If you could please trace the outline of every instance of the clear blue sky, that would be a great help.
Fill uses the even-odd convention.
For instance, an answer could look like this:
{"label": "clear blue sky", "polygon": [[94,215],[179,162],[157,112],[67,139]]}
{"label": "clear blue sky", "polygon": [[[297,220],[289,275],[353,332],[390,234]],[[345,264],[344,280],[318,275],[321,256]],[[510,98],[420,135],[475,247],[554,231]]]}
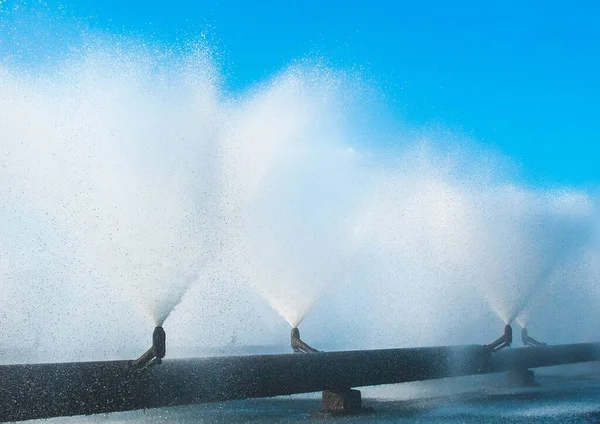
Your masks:
{"label": "clear blue sky", "polygon": [[[49,0],[48,8],[79,21],[83,28],[122,34],[135,34],[172,44],[183,43],[203,31],[222,54],[229,87],[242,88],[272,75],[294,60],[308,56],[320,56],[333,66],[358,68],[382,90],[393,113],[416,125],[432,122],[460,131],[506,154],[522,167],[525,174],[548,183],[599,186],[600,179],[600,2],[556,2],[416,1],[405,2],[291,1],[242,1],[66,0],[61,3]],[[5,12],[11,6],[9,0],[0,3]]]}

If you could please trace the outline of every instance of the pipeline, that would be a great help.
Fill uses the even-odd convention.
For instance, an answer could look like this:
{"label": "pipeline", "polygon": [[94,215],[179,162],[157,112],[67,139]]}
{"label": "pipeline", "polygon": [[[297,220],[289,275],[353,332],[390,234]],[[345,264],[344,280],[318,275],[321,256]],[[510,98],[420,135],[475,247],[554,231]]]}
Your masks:
{"label": "pipeline", "polygon": [[0,366],[0,422],[131,410],[239,399],[265,397],[331,390],[342,390],[355,387],[406,382],[505,371],[514,368],[530,368],[598,360],[600,356],[600,343],[506,349],[492,353],[484,346],[477,345],[336,352],[317,352],[306,355],[288,354],[163,360],[161,365],[139,370],[126,361],[10,365]]}

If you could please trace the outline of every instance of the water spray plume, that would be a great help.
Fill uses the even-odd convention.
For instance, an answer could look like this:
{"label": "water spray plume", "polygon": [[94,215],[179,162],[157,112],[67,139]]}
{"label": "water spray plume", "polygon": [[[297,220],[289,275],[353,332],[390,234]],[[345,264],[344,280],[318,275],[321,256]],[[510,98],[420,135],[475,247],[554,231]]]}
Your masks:
{"label": "water spray plume", "polygon": [[[162,80],[134,57],[91,56],[68,66],[59,75],[43,76],[37,82],[12,77],[2,86],[8,93],[3,102],[3,147],[12,155],[8,170],[24,180],[22,191],[31,195],[27,201],[34,204],[73,236],[79,251],[93,251],[96,260],[86,266],[107,280],[127,286],[156,323],[162,323],[183,295],[208,258],[214,221],[208,217],[214,213],[214,181],[209,142],[197,137],[198,130],[209,131],[212,124],[203,117],[196,98],[197,87],[188,87],[190,91],[180,98],[182,88],[186,85],[185,76],[169,69],[170,76],[181,81],[171,89],[156,82]],[[37,116],[36,125],[24,127],[22,117],[33,113]],[[209,98],[211,81],[203,81],[206,86]],[[190,125],[186,121],[192,115],[195,119]]]}
{"label": "water spray plume", "polygon": [[231,214],[230,227],[232,242],[229,248],[242,264],[240,268],[247,279],[292,327],[298,325],[327,287],[342,280],[341,270],[344,262],[349,260],[348,244],[349,228],[345,217],[354,197],[352,185],[355,178],[356,156],[352,149],[342,143],[343,133],[334,124],[338,113],[336,83],[330,74],[293,67],[264,91],[246,100],[236,115],[232,117],[234,125],[226,137],[227,165],[225,169],[231,192],[228,202]]}
{"label": "water spray plume", "polygon": [[[340,323],[334,334],[369,347],[443,343],[473,342],[473,334],[490,335],[478,327],[498,325],[490,308],[507,324],[531,311],[551,310],[556,298],[539,295],[551,286],[556,293],[564,293],[566,284],[583,284],[572,291],[597,291],[599,242],[596,198],[581,191],[529,188],[492,160],[490,154],[464,140],[415,128],[381,135],[381,116],[372,113],[362,83],[350,76],[308,63],[295,66],[244,93],[226,93],[219,83],[222,78],[205,49],[189,54],[162,54],[131,42],[128,48],[108,40],[107,45],[81,50],[53,69],[38,69],[25,73],[9,66],[0,69],[0,196],[0,234],[23,216],[24,237],[2,237],[1,288],[10,293],[12,305],[43,304],[44,316],[31,319],[31,327],[50,329],[67,340],[84,329],[94,335],[99,310],[115,321],[115,329],[132,319],[120,299],[126,291],[158,327],[169,317],[175,341],[185,330],[189,339],[222,340],[225,326],[249,321],[272,307],[295,329],[310,311],[316,322]],[[39,238],[36,232],[43,233],[45,255],[13,260]],[[238,293],[242,307],[250,287],[264,298],[244,309],[228,305]],[[19,323],[21,313],[6,306],[0,311],[8,329]],[[264,332],[248,331],[249,342],[264,341]],[[59,324],[46,318],[67,309]],[[198,325],[200,310],[212,320]],[[205,297],[210,283],[216,285],[209,302]]]}
{"label": "water spray plume", "polygon": [[[381,295],[374,291],[382,305],[389,303],[384,297],[403,298],[410,304],[419,303],[420,309],[402,309],[395,318],[405,325],[407,319],[420,329],[428,322],[438,322],[444,317],[463,314],[465,290],[477,290],[506,325],[513,322],[520,311],[530,303],[558,269],[577,260],[590,241],[589,228],[597,219],[588,195],[571,191],[530,189],[490,177],[490,173],[469,165],[469,160],[448,162],[445,157],[437,158],[435,149],[430,149],[424,161],[422,147],[415,151],[408,150],[400,161],[402,165],[388,172],[379,171],[381,176],[372,189],[354,229],[354,234],[373,254],[373,276],[381,287]],[[394,315],[381,319],[393,326]]]}
{"label": "water spray plume", "polygon": [[[491,229],[492,234],[498,232],[498,238],[490,255],[501,255],[510,259],[500,264],[494,257],[488,257],[490,278],[483,284],[483,294],[490,303],[495,305],[504,321],[508,323],[512,322],[549,283],[553,275],[570,260],[576,260],[582,244],[587,244],[589,227],[594,218],[590,209],[589,199],[583,196],[574,196],[570,193],[558,192],[544,192],[516,193],[512,197],[513,189],[502,198],[511,208],[504,206],[501,213],[510,213],[499,222],[500,226]],[[502,286],[510,289],[502,291]]]}

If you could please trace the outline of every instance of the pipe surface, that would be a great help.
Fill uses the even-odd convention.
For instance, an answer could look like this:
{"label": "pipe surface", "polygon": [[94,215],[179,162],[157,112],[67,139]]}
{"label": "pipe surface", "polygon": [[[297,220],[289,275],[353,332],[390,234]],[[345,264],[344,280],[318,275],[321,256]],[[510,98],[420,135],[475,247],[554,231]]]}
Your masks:
{"label": "pipe surface", "polygon": [[515,368],[530,368],[596,360],[600,358],[600,343],[512,349],[490,354],[489,349],[479,345],[336,352],[320,352],[307,355],[267,355],[164,360],[162,364],[143,371],[134,369],[125,361],[18,365],[0,366],[0,421],[12,421],[73,415],[101,413],[249,398],[264,397],[330,390],[504,371]]}
{"label": "pipe surface", "polygon": [[491,358],[489,372],[495,372],[507,371],[514,369],[524,369],[577,363],[594,361],[600,359],[600,343],[584,343],[580,344],[558,345],[512,348],[514,349],[507,349],[494,353]]}

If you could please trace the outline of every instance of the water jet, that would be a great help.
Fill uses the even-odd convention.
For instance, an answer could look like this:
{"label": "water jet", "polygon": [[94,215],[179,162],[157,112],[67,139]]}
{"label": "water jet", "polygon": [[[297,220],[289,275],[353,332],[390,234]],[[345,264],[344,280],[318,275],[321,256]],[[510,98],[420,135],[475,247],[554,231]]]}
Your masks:
{"label": "water jet", "polygon": [[[441,153],[442,161],[450,163],[448,172],[436,163],[411,168],[413,156],[409,153],[363,165],[364,157],[377,156],[372,141],[354,147],[357,135],[346,125],[346,108],[331,78],[314,83],[313,74],[289,73],[241,98],[220,93],[218,85],[203,80],[211,66],[155,74],[148,71],[133,53],[122,60],[92,56],[62,71],[64,82],[43,73],[35,84],[8,69],[0,75],[1,167],[15,177],[1,182],[2,199],[20,196],[45,220],[60,223],[58,230],[77,240],[72,250],[89,260],[88,269],[107,268],[103,281],[134,285],[135,295],[155,321],[152,347],[133,363],[76,363],[0,369],[0,396],[14,395],[26,406],[31,392],[40,396],[29,401],[53,411],[90,413],[119,408],[137,408],[219,399],[323,391],[324,409],[356,410],[361,398],[351,387],[454,375],[459,372],[481,373],[490,355],[490,370],[507,370],[504,361],[514,357],[518,369],[561,361],[594,358],[585,347],[557,350],[544,346],[505,350],[512,342],[512,317],[516,310],[531,303],[531,294],[543,288],[549,272],[561,264],[581,232],[570,224],[574,215],[589,219],[586,213],[556,212],[553,203],[564,201],[559,193],[485,179],[461,162],[482,163],[468,154],[465,160]],[[163,322],[210,260],[220,268],[233,268],[234,259],[221,257],[231,238],[232,252],[242,264],[245,283],[250,280],[292,327],[290,345],[295,352],[316,352],[300,338],[298,324],[327,288],[345,283],[343,267],[355,261],[351,232],[356,220],[360,224],[360,264],[378,272],[336,292],[340,305],[358,299],[364,347],[434,345],[449,333],[453,343],[464,342],[479,323],[457,326],[443,308],[469,309],[460,299],[485,277],[491,282],[487,295],[499,304],[507,325],[504,336],[485,347],[463,347],[469,363],[464,369],[447,360],[456,351],[451,348],[411,349],[391,352],[371,351],[275,357],[166,361]],[[77,293],[67,297],[85,309],[91,287],[72,277]],[[8,296],[6,328],[19,320],[19,302]],[[225,334],[218,319],[241,320],[241,312],[214,314],[213,332]],[[100,296],[100,306],[122,323],[122,311]],[[55,334],[75,345],[77,332],[58,326]],[[187,328],[173,324],[173,329],[198,340],[193,321]],[[339,327],[353,342],[361,337],[353,326]],[[78,315],[76,321],[91,328],[94,321]],[[45,410],[22,408],[9,417]],[[161,383],[142,388],[135,385],[144,379]],[[48,335],[43,318],[31,323]],[[201,307],[223,309],[208,303],[200,291]],[[48,336],[50,347],[68,345]],[[198,315],[191,312],[176,324],[184,324]],[[219,233],[231,223],[231,237]],[[589,201],[583,193],[574,205]],[[112,358],[113,352],[106,351],[100,359]],[[54,304],[32,290],[43,303]],[[424,156],[436,156],[436,146]],[[169,81],[157,88],[155,81]],[[260,338],[258,332],[243,336]]]}

